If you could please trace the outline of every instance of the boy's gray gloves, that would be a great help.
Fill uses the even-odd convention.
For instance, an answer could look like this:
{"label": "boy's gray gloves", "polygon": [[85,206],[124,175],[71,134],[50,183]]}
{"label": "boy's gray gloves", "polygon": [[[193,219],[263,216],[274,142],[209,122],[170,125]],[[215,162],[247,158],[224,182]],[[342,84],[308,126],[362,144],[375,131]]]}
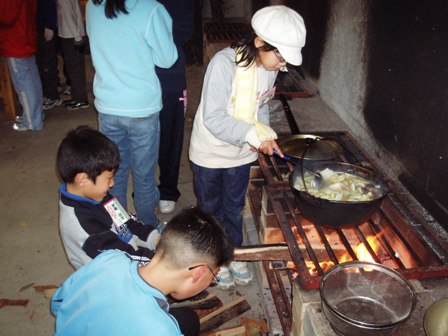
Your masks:
{"label": "boy's gray gloves", "polygon": [[156,229],[152,231],[151,231],[146,242],[147,243],[147,247],[151,250],[155,250],[158,242],[159,242],[160,236],[162,232],[166,226],[166,222],[160,222]]}

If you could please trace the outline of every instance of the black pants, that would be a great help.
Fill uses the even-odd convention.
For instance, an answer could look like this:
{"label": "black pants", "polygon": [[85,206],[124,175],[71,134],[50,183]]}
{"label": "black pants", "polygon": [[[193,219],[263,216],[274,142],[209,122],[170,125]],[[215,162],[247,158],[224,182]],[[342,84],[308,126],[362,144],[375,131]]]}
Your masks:
{"label": "black pants", "polygon": [[175,317],[184,336],[198,336],[200,331],[200,325],[199,318],[195,312],[191,308],[185,307],[180,308],[173,308],[169,310],[170,314]]}
{"label": "black pants", "polygon": [[38,47],[36,55],[36,62],[39,70],[39,74],[41,79],[43,91],[43,97],[50,99],[59,99],[59,94],[57,90],[59,80],[58,75],[58,65],[56,43],[57,38],[56,32],[52,40],[48,41],[45,41],[44,34],[44,28],[40,28],[42,29],[38,29]]}
{"label": "black pants", "polygon": [[163,108],[160,113],[160,136],[159,157],[158,161],[160,173],[159,183],[160,200],[167,200],[176,201],[180,198],[180,193],[178,189],[178,181],[183,142],[185,116],[184,113],[184,101],[180,100],[183,96],[183,92],[163,92]]}
{"label": "black pants", "polygon": [[67,73],[71,81],[71,93],[72,99],[78,102],[88,102],[86,87],[86,77],[85,64],[84,53],[75,48],[74,42],[74,38],[61,38],[61,41],[63,53],[63,58]]}

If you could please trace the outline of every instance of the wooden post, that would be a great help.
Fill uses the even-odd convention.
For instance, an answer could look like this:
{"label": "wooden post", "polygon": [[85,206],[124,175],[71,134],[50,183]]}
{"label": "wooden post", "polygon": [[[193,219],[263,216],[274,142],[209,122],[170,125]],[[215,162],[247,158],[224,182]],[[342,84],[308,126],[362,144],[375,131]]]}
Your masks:
{"label": "wooden post", "polygon": [[7,120],[14,120],[17,114],[17,106],[18,104],[16,94],[15,94],[10,75],[7,62],[5,58],[0,58],[0,98],[2,99],[4,106],[5,116]]}

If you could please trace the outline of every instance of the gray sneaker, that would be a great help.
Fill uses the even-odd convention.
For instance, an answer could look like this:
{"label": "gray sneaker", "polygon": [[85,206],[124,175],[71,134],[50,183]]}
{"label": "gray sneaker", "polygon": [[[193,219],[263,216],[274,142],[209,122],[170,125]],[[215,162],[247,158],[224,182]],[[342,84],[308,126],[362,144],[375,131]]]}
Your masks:
{"label": "gray sneaker", "polygon": [[244,286],[248,284],[253,281],[253,275],[251,271],[248,267],[246,262],[241,262],[233,261],[235,262],[231,262],[229,266],[229,270],[236,284]]}
{"label": "gray sneaker", "polygon": [[218,284],[217,282],[217,287],[223,290],[227,290],[234,287],[235,286],[235,282],[233,277],[229,270],[229,268],[225,266],[221,266],[220,269],[219,274],[218,272],[217,277],[219,280]]}
{"label": "gray sneaker", "polygon": [[44,98],[43,106],[43,110],[48,110],[53,108],[62,104],[62,102],[60,98],[54,99]]}

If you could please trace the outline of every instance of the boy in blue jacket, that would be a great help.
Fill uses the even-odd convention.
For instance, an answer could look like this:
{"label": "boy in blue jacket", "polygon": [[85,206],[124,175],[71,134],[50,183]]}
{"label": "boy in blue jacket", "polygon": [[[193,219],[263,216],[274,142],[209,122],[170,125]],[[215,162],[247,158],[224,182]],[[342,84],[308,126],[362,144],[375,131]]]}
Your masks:
{"label": "boy in blue jacket", "polygon": [[[132,335],[159,336],[182,335],[178,322],[169,312],[169,304],[165,296],[169,295],[179,301],[200,293],[210,285],[221,266],[230,263],[233,257],[233,245],[230,238],[218,220],[195,207],[184,210],[170,220],[162,234],[154,256],[149,263],[143,263],[120,251],[106,251],[69,277],[51,298],[51,311],[56,317],[56,335]],[[189,323],[198,323],[197,315],[195,319],[189,319]]]}

